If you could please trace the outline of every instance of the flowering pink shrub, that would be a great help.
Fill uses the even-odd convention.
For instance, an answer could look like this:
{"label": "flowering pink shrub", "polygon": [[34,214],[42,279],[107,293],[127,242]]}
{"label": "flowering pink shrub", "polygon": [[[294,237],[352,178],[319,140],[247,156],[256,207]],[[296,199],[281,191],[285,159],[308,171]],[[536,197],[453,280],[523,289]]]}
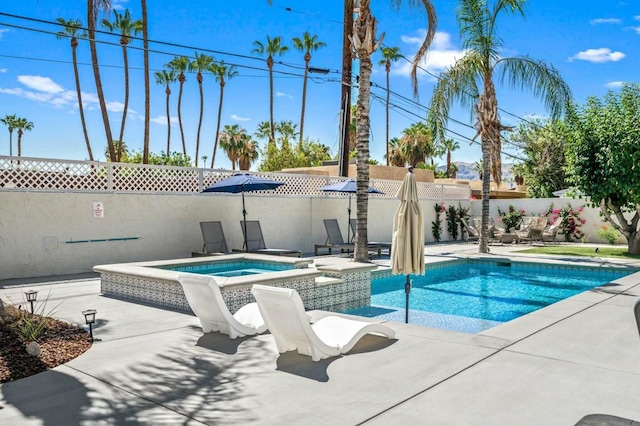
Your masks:
{"label": "flowering pink shrub", "polygon": [[580,214],[584,209],[583,205],[575,209],[569,204],[568,204],[560,209],[554,209],[552,204],[547,211],[542,213],[543,216],[547,216],[551,215],[551,220],[553,224],[559,217],[561,218],[560,231],[564,236],[566,241],[579,241],[584,235],[580,228],[580,227],[586,223],[585,219],[580,218]]}

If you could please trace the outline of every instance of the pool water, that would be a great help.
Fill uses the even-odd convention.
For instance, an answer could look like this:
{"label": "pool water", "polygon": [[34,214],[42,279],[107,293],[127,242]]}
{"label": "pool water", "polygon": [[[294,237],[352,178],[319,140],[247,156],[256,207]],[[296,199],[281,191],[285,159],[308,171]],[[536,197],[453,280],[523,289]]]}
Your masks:
{"label": "pool water", "polygon": [[186,272],[223,277],[232,277],[268,273],[285,270],[292,269],[292,266],[284,264],[262,262],[244,261],[236,261],[232,262],[216,262],[194,265],[181,265],[162,268],[180,272]]}
{"label": "pool water", "polygon": [[[458,261],[444,267],[427,270],[425,276],[412,276],[409,323],[466,332],[476,333],[519,317],[549,305],[637,271],[627,269],[564,267],[548,267],[528,264]],[[351,314],[404,322],[405,308],[405,287],[406,277],[397,275],[372,280],[371,306],[345,311]]]}

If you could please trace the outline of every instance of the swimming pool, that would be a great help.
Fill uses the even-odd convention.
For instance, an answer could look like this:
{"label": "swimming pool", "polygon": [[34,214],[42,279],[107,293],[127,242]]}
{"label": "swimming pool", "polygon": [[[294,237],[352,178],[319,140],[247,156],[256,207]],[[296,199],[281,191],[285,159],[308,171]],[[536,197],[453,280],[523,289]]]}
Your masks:
{"label": "swimming pool", "polygon": [[[413,285],[410,295],[410,305],[409,323],[472,333],[476,333],[519,317],[559,301],[635,272],[635,269],[584,267],[513,262],[492,262],[468,260],[462,260],[427,267],[426,276],[412,276]],[[404,322],[405,305],[404,276],[391,276],[387,275],[372,280],[371,305],[350,310],[344,313]]]}

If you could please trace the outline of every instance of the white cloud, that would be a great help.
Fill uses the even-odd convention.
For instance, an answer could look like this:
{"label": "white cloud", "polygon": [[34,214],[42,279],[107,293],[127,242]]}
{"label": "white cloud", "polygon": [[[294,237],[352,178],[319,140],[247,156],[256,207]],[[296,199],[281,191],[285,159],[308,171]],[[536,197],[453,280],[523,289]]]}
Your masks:
{"label": "white cloud", "polygon": [[567,59],[570,61],[577,60],[582,60],[591,62],[595,63],[616,62],[623,59],[626,55],[622,52],[616,51],[615,52],[608,48],[600,48],[596,49],[589,49],[580,52]]}
{"label": "white cloud", "polygon": [[6,68],[0,68],[0,73],[7,73],[8,71],[8,69]]}
{"label": "white cloud", "polygon": [[112,4],[112,8],[118,10],[122,10],[126,9],[126,3],[129,1],[127,0],[113,0]]}
{"label": "white cloud", "polygon": [[613,81],[605,84],[604,86],[610,89],[614,89],[619,88],[625,83],[622,81]]}
{"label": "white cloud", "polygon": [[27,87],[36,91],[54,94],[64,92],[63,88],[48,77],[36,76],[22,75],[18,77],[18,81]]}
{"label": "white cloud", "polygon": [[0,39],[2,39],[3,34],[9,31],[9,29],[0,29]]}
{"label": "white cloud", "polygon": [[276,97],[285,97],[291,99],[293,99],[293,97],[289,94],[283,92],[277,91],[276,93]]}
{"label": "white cloud", "polygon": [[591,25],[606,24],[620,24],[621,20],[617,18],[597,18],[590,21],[589,21]]}
{"label": "white cloud", "polygon": [[[150,119],[150,123],[151,122],[165,126],[167,125],[167,119],[166,115],[161,115],[157,117]],[[170,122],[172,126],[178,124],[178,117],[176,116],[170,116]]]}
{"label": "white cloud", "polygon": [[233,120],[242,122],[246,122],[251,120],[251,118],[246,117],[242,117],[236,114],[233,114],[229,117]]}
{"label": "white cloud", "polygon": [[[450,33],[442,32],[437,32],[425,58],[421,61],[420,66],[425,69],[434,74],[438,74],[446,68],[452,66],[456,61],[464,56],[465,51],[457,49],[452,45]],[[419,30],[416,36],[401,36],[403,42],[412,46],[414,50],[410,55],[404,55],[408,58],[411,59],[423,41],[426,31],[424,30]],[[399,60],[392,68],[392,74],[399,75],[410,76],[412,66],[410,62],[405,60]],[[418,70],[418,74],[426,75],[426,72]]]}
{"label": "white cloud", "polygon": [[[57,108],[64,108],[64,107],[76,109],[78,105],[76,90],[67,90],[48,77],[26,75],[22,75],[17,77],[17,81],[27,88],[22,87],[10,88],[0,88],[0,93],[22,97],[36,102],[49,104]],[[93,110],[98,108],[98,98],[96,94],[82,92],[83,106],[88,110]],[[120,102],[111,102],[107,102],[107,110],[111,112],[122,112],[125,106]],[[127,115],[136,116],[136,111],[129,109]]]}
{"label": "white cloud", "polygon": [[635,21],[636,20],[639,20],[640,22],[640,15],[638,15],[634,16]]}

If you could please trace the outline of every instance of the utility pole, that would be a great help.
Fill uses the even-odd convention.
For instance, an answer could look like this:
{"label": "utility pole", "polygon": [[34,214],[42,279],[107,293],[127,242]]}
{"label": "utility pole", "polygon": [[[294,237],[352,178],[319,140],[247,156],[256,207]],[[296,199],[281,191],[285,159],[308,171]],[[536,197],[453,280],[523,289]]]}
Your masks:
{"label": "utility pole", "polygon": [[351,83],[352,65],[351,42],[348,37],[353,33],[354,15],[354,0],[344,0],[343,51],[342,74],[342,90],[340,111],[341,111],[340,117],[341,121],[340,125],[341,129],[339,152],[339,175],[344,177],[348,176],[349,160],[349,150],[351,111]]}

